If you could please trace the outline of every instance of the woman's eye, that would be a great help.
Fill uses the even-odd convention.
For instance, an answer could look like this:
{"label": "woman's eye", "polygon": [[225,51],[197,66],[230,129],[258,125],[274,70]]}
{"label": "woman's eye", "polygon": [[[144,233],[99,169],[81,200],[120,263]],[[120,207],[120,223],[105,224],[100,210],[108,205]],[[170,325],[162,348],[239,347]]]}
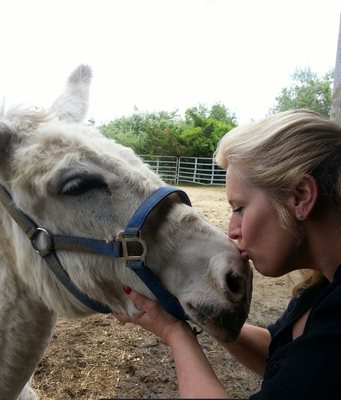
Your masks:
{"label": "woman's eye", "polygon": [[244,209],[244,207],[238,207],[232,210],[233,213],[242,214]]}
{"label": "woman's eye", "polygon": [[107,186],[103,181],[96,179],[92,180],[81,178],[73,178],[65,183],[61,191],[61,194],[72,196],[80,195],[91,190],[108,188],[107,187]]}

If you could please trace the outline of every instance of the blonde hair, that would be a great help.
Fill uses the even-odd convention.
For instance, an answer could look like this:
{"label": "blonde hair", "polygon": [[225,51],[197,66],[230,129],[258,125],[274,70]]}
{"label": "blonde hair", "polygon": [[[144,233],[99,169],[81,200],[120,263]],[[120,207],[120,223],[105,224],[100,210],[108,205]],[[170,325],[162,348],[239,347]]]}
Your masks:
{"label": "blonde hair", "polygon": [[[227,133],[219,142],[215,156],[218,164],[224,169],[231,168],[245,181],[266,191],[278,211],[281,223],[285,226],[290,226],[290,217],[285,205],[288,193],[295,188],[307,173],[312,175],[318,184],[320,196],[324,196],[333,205],[341,208],[341,126],[329,120],[310,110],[302,109],[282,112],[234,129]],[[305,281],[308,285],[316,283],[317,273],[312,276],[306,276]]]}

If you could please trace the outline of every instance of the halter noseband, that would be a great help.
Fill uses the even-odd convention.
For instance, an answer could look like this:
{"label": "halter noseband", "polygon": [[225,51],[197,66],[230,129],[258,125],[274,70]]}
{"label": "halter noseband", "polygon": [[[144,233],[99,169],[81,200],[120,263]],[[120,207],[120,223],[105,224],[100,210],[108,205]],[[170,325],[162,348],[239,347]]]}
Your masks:
{"label": "halter noseband", "polygon": [[[145,258],[147,251],[146,243],[141,236],[141,230],[148,216],[161,201],[173,193],[177,193],[185,204],[192,205],[185,191],[169,186],[161,186],[146,199],[135,212],[123,231],[111,242],[82,237],[51,234],[48,230],[37,225],[34,221],[15,205],[11,196],[5,188],[0,185],[0,202],[30,240],[33,247],[46,262],[50,269],[67,290],[83,304],[97,312],[104,313],[109,313],[113,311],[106,305],[91,298],[76,287],[62,266],[56,254],[56,250],[79,252],[125,259],[127,267],[135,272],[167,311],[180,319],[185,320],[187,317],[177,298],[168,291],[145,263]],[[137,255],[129,254],[128,243],[139,243],[141,254]],[[43,239],[43,246],[41,242],[38,238]]]}

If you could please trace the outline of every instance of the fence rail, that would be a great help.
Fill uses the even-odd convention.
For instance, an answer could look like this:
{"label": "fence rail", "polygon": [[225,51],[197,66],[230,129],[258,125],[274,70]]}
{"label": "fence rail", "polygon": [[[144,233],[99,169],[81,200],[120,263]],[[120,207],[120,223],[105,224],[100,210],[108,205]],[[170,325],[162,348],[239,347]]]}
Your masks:
{"label": "fence rail", "polygon": [[155,172],[165,181],[172,184],[179,184],[180,182],[191,183],[206,185],[225,185],[225,171],[216,164],[213,158],[195,157],[180,157],[180,158],[168,156],[160,156],[144,155],[140,157],[151,167],[151,169]]}
{"label": "fence rail", "polygon": [[167,156],[144,155],[140,157],[144,160],[145,164],[146,163],[150,166],[152,170],[156,173],[166,182],[173,184],[178,184],[178,165],[179,161],[177,157]]}

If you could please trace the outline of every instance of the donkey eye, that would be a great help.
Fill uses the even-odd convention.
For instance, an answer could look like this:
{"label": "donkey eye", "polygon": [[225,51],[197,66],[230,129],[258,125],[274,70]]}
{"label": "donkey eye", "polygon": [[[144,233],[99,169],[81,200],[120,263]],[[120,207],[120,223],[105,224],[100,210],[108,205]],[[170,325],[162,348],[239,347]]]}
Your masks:
{"label": "donkey eye", "polygon": [[76,177],[77,178],[73,178],[66,182],[62,188],[61,193],[62,194],[70,196],[76,196],[92,190],[101,189],[106,189],[107,185],[102,181],[98,179],[87,179]]}

